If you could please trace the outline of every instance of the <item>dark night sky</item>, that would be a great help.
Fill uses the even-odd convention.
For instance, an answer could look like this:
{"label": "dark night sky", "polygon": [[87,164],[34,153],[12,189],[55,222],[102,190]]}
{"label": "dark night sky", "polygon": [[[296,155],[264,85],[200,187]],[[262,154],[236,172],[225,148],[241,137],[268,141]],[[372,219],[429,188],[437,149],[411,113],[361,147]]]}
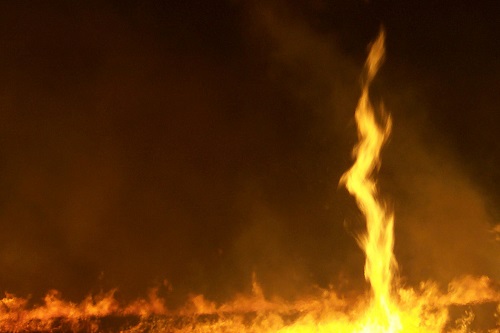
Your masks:
{"label": "dark night sky", "polygon": [[362,230],[362,221],[352,199],[337,184],[342,173],[349,168],[356,132],[353,115],[359,93],[359,79],[369,42],[375,38],[382,23],[387,33],[387,59],[371,91],[377,105],[382,99],[394,119],[394,134],[384,151],[380,179],[381,192],[396,213],[396,251],[403,277],[410,283],[430,278],[445,282],[461,274],[485,274],[500,280],[500,246],[489,229],[500,222],[499,191],[500,20],[493,1],[218,1],[2,1],[0,9],[0,289],[37,298],[54,287],[73,300],[92,292],[117,287],[125,298],[143,295],[147,288],[167,278],[173,286],[171,302],[181,302],[187,293],[205,293],[210,298],[223,300],[238,292],[248,291],[253,270],[267,293],[293,298],[312,285],[336,285],[343,292],[363,282],[363,256],[351,235]]}

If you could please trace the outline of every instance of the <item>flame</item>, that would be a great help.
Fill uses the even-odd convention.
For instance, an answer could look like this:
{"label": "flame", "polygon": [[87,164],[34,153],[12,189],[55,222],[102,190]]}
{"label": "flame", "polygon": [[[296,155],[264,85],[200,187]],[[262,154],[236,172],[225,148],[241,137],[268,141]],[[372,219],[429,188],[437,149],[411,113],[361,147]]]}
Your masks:
{"label": "flame", "polygon": [[366,256],[365,267],[365,277],[370,283],[373,292],[370,310],[370,332],[374,331],[373,325],[377,326],[376,331],[385,332],[397,332],[401,330],[401,324],[399,316],[394,312],[394,306],[391,296],[392,278],[396,263],[393,251],[394,240],[393,231],[394,219],[392,214],[387,212],[382,203],[377,200],[377,189],[375,181],[371,177],[374,169],[378,167],[381,148],[388,137],[392,126],[391,118],[387,116],[384,126],[377,125],[374,111],[369,98],[369,86],[377,72],[383,60],[385,51],[384,46],[385,34],[383,29],[371,47],[365,66],[365,71],[363,79],[362,94],[355,112],[355,117],[358,129],[359,142],[353,151],[356,158],[354,165],[341,177],[341,183],[345,183],[347,189],[356,199],[358,206],[366,218],[367,234],[360,236],[358,241]]}
{"label": "flame", "polygon": [[[369,98],[369,87],[383,60],[385,34],[382,30],[371,46],[362,79],[362,91],[355,113],[359,142],[352,151],[355,158],[353,166],[339,180],[355,198],[359,208],[366,220],[366,233],[358,236],[358,243],[365,254],[365,277],[371,287],[370,294],[353,299],[341,298],[334,290],[317,288],[317,293],[291,302],[275,298],[267,299],[253,274],[251,295],[236,295],[232,301],[222,304],[208,300],[202,295],[191,295],[185,306],[175,310],[166,309],[165,300],[158,296],[158,288],[151,289],[147,299],[140,299],[128,304],[122,304],[114,298],[116,290],[94,296],[89,296],[77,304],[63,300],[58,291],[50,291],[39,306],[28,306],[28,300],[7,293],[0,301],[0,332],[46,332],[77,331],[93,332],[112,331],[103,327],[105,319],[111,317],[118,318],[113,331],[134,333],[141,332],[211,333],[215,332],[236,333],[334,333],[392,333],[401,332],[436,333],[440,332],[463,333],[474,331],[475,313],[472,307],[487,304],[494,305],[492,317],[497,319],[485,333],[500,333],[500,288],[487,277],[476,277],[466,276],[450,282],[447,293],[443,293],[435,282],[422,282],[417,289],[398,286],[394,280],[397,264],[393,251],[394,241],[394,216],[379,199],[373,173],[380,167],[380,152],[390,133],[392,124],[391,118],[382,112],[382,125],[378,121]],[[461,309],[461,314],[452,316],[451,312],[452,307]]]}

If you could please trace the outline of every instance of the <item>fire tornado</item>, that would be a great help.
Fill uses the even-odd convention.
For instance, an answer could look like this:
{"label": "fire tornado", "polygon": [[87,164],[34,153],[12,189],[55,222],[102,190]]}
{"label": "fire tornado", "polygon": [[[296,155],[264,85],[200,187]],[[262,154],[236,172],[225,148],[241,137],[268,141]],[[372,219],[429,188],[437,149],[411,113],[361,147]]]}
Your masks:
{"label": "fire tornado", "polygon": [[384,56],[384,42],[385,34],[382,30],[371,48],[365,66],[365,70],[363,78],[362,94],[355,112],[359,141],[353,152],[356,158],[354,165],[342,176],[341,181],[356,199],[359,208],[363,213],[366,219],[367,233],[360,236],[358,241],[366,256],[365,269],[365,276],[371,285],[373,296],[370,307],[368,321],[376,327],[368,327],[371,332],[398,332],[401,328],[399,317],[394,312],[394,306],[391,293],[392,282],[396,261],[393,253],[394,239],[394,233],[393,228],[394,222],[392,214],[387,211],[384,206],[377,198],[377,190],[376,183],[372,176],[379,163],[380,152],[391,131],[391,119],[388,115],[384,125],[379,125],[376,120],[374,110],[369,98],[369,86],[381,64]]}

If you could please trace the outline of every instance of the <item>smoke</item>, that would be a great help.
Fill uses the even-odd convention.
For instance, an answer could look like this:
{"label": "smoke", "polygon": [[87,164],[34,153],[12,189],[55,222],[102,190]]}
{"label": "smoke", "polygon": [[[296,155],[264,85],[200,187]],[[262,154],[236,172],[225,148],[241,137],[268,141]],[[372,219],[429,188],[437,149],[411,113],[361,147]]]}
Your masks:
{"label": "smoke", "polygon": [[[489,198],[485,196],[485,192],[461,164],[460,160],[447,145],[439,141],[440,133],[433,133],[433,145],[426,144],[433,132],[428,130],[429,122],[416,122],[408,124],[407,120],[401,119],[395,131],[391,147],[387,151],[384,167],[388,173],[383,172],[383,183],[395,207],[397,222],[396,238],[399,242],[396,249],[401,258],[403,275],[414,282],[428,278],[444,282],[449,281],[454,277],[467,274],[486,275],[498,280],[498,244],[494,239],[492,229],[496,222],[488,208]],[[419,101],[410,97],[406,100],[397,102],[398,107],[406,107],[412,111],[419,107],[424,108]],[[429,109],[424,112],[437,112]]]}
{"label": "smoke", "polygon": [[[81,5],[55,1],[49,6],[18,3],[0,5],[1,21],[5,23],[0,38],[4,46],[0,58],[0,219],[2,227],[0,253],[1,287],[7,291],[36,298],[53,288],[62,290],[63,296],[78,300],[90,292],[118,287],[120,297],[133,298],[167,278],[174,289],[167,296],[172,305],[182,303],[188,293],[205,293],[209,299],[223,300],[250,289],[253,271],[266,293],[293,298],[315,285],[346,291],[363,289],[363,256],[352,235],[362,230],[362,219],[352,198],[337,184],[343,172],[349,168],[356,132],[353,115],[360,91],[359,81],[368,42],[373,39],[381,23],[339,1],[331,8],[320,1],[286,5],[281,2],[212,2],[193,11],[189,3],[175,5],[167,1],[116,4],[97,1]],[[412,63],[398,68],[389,25],[387,62],[373,90],[375,103],[384,98],[388,111],[394,114],[394,135],[383,153],[380,174],[381,193],[394,205],[396,216],[396,252],[402,275],[412,282],[430,277],[445,280],[457,275],[472,273],[499,276],[493,233],[488,232],[495,222],[485,206],[485,190],[451,147],[436,143],[447,140],[426,116],[437,110],[418,83],[407,85],[399,70],[412,71]],[[330,26],[322,16],[333,13],[336,21]]]}
{"label": "smoke", "polygon": [[[455,277],[468,274],[479,275],[487,275],[494,279],[498,279],[498,254],[499,244],[495,240],[491,230],[496,221],[488,210],[488,200],[479,186],[460,164],[450,150],[438,142],[430,146],[424,144],[423,133],[428,136],[430,131],[417,128],[428,124],[409,124],[403,119],[398,122],[395,118],[395,129],[391,144],[386,153],[381,172],[381,183],[395,208],[396,218],[396,254],[399,258],[402,276],[413,283],[427,279],[432,279],[446,283]],[[410,99],[398,106],[419,105],[418,101]],[[435,138],[439,138],[439,134],[435,134]]]}
{"label": "smoke", "polygon": [[[421,78],[417,74],[408,76],[417,80],[403,83],[396,81],[404,79],[403,73],[413,73],[416,69],[410,64],[392,63],[389,44],[388,64],[389,68],[382,73],[381,83],[375,83],[376,92],[373,97],[376,101],[386,100],[386,109],[393,114],[395,130],[382,158],[382,167],[380,174],[381,194],[396,212],[396,254],[400,264],[400,272],[404,282],[414,284],[429,279],[445,283],[458,276],[469,274],[489,276],[498,280],[498,245],[492,231],[497,222],[489,208],[491,201],[475,170],[462,166],[464,157],[459,155],[461,150],[449,145],[449,139],[431,122],[433,113],[450,112],[438,109],[441,105],[433,102],[426,86],[434,77]],[[332,157],[347,157],[346,150],[350,143],[345,138],[352,140],[352,114],[358,91],[359,64],[355,64],[352,57],[341,51],[339,42],[331,35],[312,30],[296,12],[276,4],[258,7],[259,21],[272,39],[271,72],[290,92],[301,106],[303,112],[311,112],[322,119],[328,128],[314,128],[315,134],[328,133],[339,147],[329,152]],[[331,282],[338,272],[348,270],[351,280],[359,282],[351,273],[358,273],[353,266],[360,264],[358,257],[351,261],[350,254],[357,251],[344,244],[328,254],[335,262],[335,268],[329,271]],[[332,193],[330,198],[323,197],[318,199],[340,204],[345,217],[351,220],[342,235],[331,236],[332,242],[351,233],[363,232],[356,224],[356,216],[345,209],[351,205],[339,193]],[[321,164],[336,169],[329,174],[331,181],[336,180],[341,168],[346,168],[346,161],[323,159]],[[323,222],[335,225],[340,222],[338,216],[330,216],[330,220]],[[303,269],[298,262],[290,272]],[[267,254],[276,253],[268,248]],[[274,232],[266,232],[268,238]],[[316,258],[308,258],[312,263]]]}

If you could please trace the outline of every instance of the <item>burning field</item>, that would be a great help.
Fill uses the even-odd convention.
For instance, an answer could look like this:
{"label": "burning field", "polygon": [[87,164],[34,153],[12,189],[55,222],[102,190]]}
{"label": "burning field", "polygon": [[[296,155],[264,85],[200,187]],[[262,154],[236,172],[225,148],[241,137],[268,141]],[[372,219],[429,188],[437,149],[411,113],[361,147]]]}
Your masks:
{"label": "burning field", "polygon": [[[398,133],[398,121],[393,121],[392,108],[386,108],[380,97],[385,95],[391,87],[377,86],[375,78],[386,57],[386,32],[382,27],[377,37],[369,43],[368,54],[361,72],[360,87],[356,91],[356,103],[347,117],[337,114],[334,118],[337,122],[334,128],[357,129],[357,138],[352,153],[353,160],[335,181],[339,187],[337,191],[345,189],[351,197],[337,202],[354,211],[354,223],[345,222],[346,217],[341,217],[344,221],[342,241],[337,244],[335,253],[313,253],[314,266],[321,266],[319,257],[328,258],[331,254],[331,261],[339,264],[332,270],[337,272],[337,277],[322,278],[320,273],[307,275],[303,272],[308,270],[307,254],[302,256],[291,250],[297,243],[303,242],[313,249],[325,249],[317,244],[331,236],[321,238],[319,233],[311,237],[312,242],[307,243],[308,237],[297,234],[287,234],[280,229],[274,234],[265,232],[273,229],[268,225],[281,225],[271,218],[265,217],[266,227],[261,227],[260,222],[256,223],[255,235],[250,231],[240,232],[245,236],[227,237],[227,241],[218,238],[225,234],[232,235],[236,234],[228,224],[213,222],[205,229],[192,226],[188,222],[196,217],[203,221],[203,217],[190,211],[202,203],[187,203],[177,198],[166,196],[166,200],[177,202],[164,211],[159,209],[154,203],[162,192],[161,187],[167,184],[178,191],[174,193],[188,202],[192,194],[198,190],[207,192],[203,196],[220,195],[220,199],[200,210],[205,216],[206,221],[224,219],[224,214],[232,217],[224,205],[227,197],[218,193],[217,182],[207,182],[188,166],[202,170],[201,175],[211,175],[216,179],[223,179],[218,170],[222,167],[224,176],[234,168],[246,169],[245,156],[235,153],[231,148],[232,143],[225,143],[224,139],[232,138],[236,141],[242,140],[240,131],[249,131],[249,128],[225,129],[230,134],[222,139],[204,135],[204,123],[212,121],[203,106],[188,121],[194,134],[185,136],[191,138],[182,144],[178,151],[176,143],[169,142],[167,138],[177,138],[180,134],[169,136],[157,145],[156,140],[163,137],[163,127],[140,127],[140,136],[124,129],[125,137],[136,135],[135,139],[126,142],[133,146],[136,140],[145,140],[137,145],[137,151],[152,151],[152,160],[146,152],[146,162],[153,162],[160,158],[158,165],[166,167],[165,172],[172,174],[172,178],[165,182],[160,178],[151,180],[151,186],[146,190],[140,186],[132,188],[141,192],[145,199],[133,204],[139,206],[143,203],[151,209],[151,219],[158,222],[164,216],[172,216],[167,224],[172,226],[165,229],[148,224],[141,228],[140,222],[131,223],[125,215],[119,215],[115,223],[106,228],[93,225],[91,219],[104,219],[110,216],[100,212],[105,210],[103,202],[112,205],[107,195],[117,195],[119,189],[126,189],[123,183],[127,176],[118,177],[115,173],[120,172],[126,174],[125,169],[115,168],[117,164],[110,163],[109,168],[99,169],[103,174],[95,177],[90,174],[83,174],[90,181],[88,187],[78,179],[76,188],[86,188],[90,193],[87,197],[85,190],[76,196],[78,202],[82,200],[95,206],[90,208],[93,213],[88,212],[86,205],[65,207],[66,211],[64,218],[74,219],[62,234],[69,235],[56,252],[67,250],[71,255],[61,263],[44,263],[40,255],[23,253],[16,257],[14,242],[5,241],[2,254],[3,274],[9,275],[9,267],[13,273],[13,279],[4,279],[2,283],[7,286],[24,285],[11,282],[23,280],[35,281],[39,279],[47,282],[42,285],[51,287],[49,292],[40,300],[32,296],[19,296],[7,291],[0,304],[0,332],[161,332],[182,333],[186,332],[267,333],[281,332],[294,333],[316,332],[389,333],[403,332],[494,333],[500,332],[500,285],[497,276],[488,276],[488,272],[497,272],[498,268],[490,267],[498,262],[499,253],[494,253],[498,247],[498,226],[484,225],[484,231],[477,232],[473,224],[473,232],[466,227],[461,232],[460,217],[455,217],[467,211],[464,218],[469,218],[469,214],[481,213],[478,219],[488,219],[491,213],[482,213],[482,203],[469,188],[469,183],[451,175],[458,174],[451,162],[443,169],[446,174],[446,187],[450,179],[455,193],[446,192],[446,197],[440,198],[442,180],[436,180],[439,176],[424,176],[418,179],[405,176],[412,174],[407,170],[400,174],[396,167],[406,164],[397,159],[409,161],[416,159],[425,161],[414,165],[426,165],[428,156],[415,148],[408,149],[405,145],[413,140],[411,131],[404,124],[398,135],[392,136],[393,132]],[[51,276],[59,276],[44,270],[48,267],[61,267],[70,260],[87,262],[81,258],[95,262],[99,272],[99,291],[93,292],[82,300],[74,300],[79,294],[74,292],[68,299],[59,289],[56,281],[51,281]],[[405,218],[411,222],[410,212],[419,211],[419,215],[415,219],[426,217],[426,208],[415,204],[415,208],[404,208],[414,201],[432,207],[449,206],[453,207],[448,216],[458,224],[451,228],[452,232],[448,232],[446,227],[432,229],[425,221],[413,227],[406,227],[406,232],[397,232],[399,220],[398,209],[402,211]],[[127,277],[134,281],[134,276],[150,273],[150,267],[164,260],[169,270],[174,276],[174,282],[164,281],[164,270],[152,274],[162,280],[144,296],[134,297],[120,292],[120,281],[127,285]],[[310,42],[313,36],[291,26],[286,29],[279,25],[272,23],[274,38],[279,39],[292,34],[299,40],[306,40],[305,45],[316,45],[318,51],[327,48],[323,42]],[[475,265],[468,255],[472,252],[469,246],[469,239],[476,239],[491,245],[491,253],[485,250],[489,257],[494,256],[489,261]],[[242,187],[234,185],[237,193],[246,191],[251,194],[244,195],[245,208],[252,206],[254,201],[266,201],[255,195],[254,183],[263,182],[257,177],[251,177],[246,174],[244,183],[236,182]],[[290,43],[287,36],[282,44],[287,44],[286,51],[274,52],[275,57],[285,62],[293,63],[296,58],[302,59],[302,45],[296,46],[295,40]],[[108,162],[112,159],[120,160],[111,134],[104,130],[97,137],[109,138],[100,142],[107,147],[100,158]],[[404,137],[404,144],[395,142],[397,149],[389,159],[391,172],[385,175],[382,154],[384,146]],[[399,179],[403,178],[411,187],[413,183],[418,191],[401,191],[401,196],[394,197],[384,194],[384,188],[393,194]],[[147,123],[166,120],[181,124],[185,121],[181,116],[158,116],[145,110]],[[208,261],[207,270],[213,270],[218,277],[211,282],[205,282],[206,276],[196,260],[190,261],[197,254],[201,257],[200,261]],[[304,94],[299,96],[297,104],[308,108],[307,102],[323,96],[307,89],[299,89]],[[251,7],[254,12],[259,7],[259,17],[263,17],[262,22],[269,22],[275,19],[268,7],[258,2]],[[471,270],[464,269],[457,273],[448,269],[453,261],[446,262],[446,258],[459,256],[463,253],[468,253],[455,261],[463,261],[465,266]],[[224,156],[234,154],[237,163],[224,166],[221,158],[212,165],[211,158],[218,153],[219,148]],[[272,242],[280,243],[276,235],[283,237],[293,235],[292,247],[283,246],[282,253],[274,258],[274,254],[281,245]],[[235,271],[237,266],[231,259],[246,267],[239,276],[247,274],[247,283],[237,279],[238,274],[227,274],[228,266]],[[141,183],[142,177],[149,178],[156,166],[151,167],[137,162]],[[80,168],[94,170],[86,164],[86,159],[72,156],[77,162],[71,164],[80,173]],[[163,234],[172,233],[166,245],[154,246],[149,243],[163,243],[161,238],[156,238],[155,233]],[[353,254],[343,248],[342,242],[353,245],[357,243],[359,255]],[[311,198],[301,195],[282,206],[288,209],[294,209],[290,203],[302,200],[309,202]],[[106,286],[106,269],[115,273],[117,284],[110,277],[111,289]],[[273,163],[279,163],[274,156],[269,159],[264,158],[264,169],[276,167]],[[283,145],[295,140],[295,130],[301,132],[302,128],[290,125],[292,135],[284,141]],[[26,189],[19,192],[28,197],[33,194],[37,198],[37,191],[31,190],[29,181]],[[182,88],[176,86],[185,84],[175,78],[176,88],[169,94],[182,95]],[[244,121],[250,120],[261,126],[264,121],[253,118],[253,111],[244,117]],[[131,68],[139,72],[138,77],[145,80],[162,80],[152,76],[142,77],[142,68]],[[178,101],[181,109],[185,105],[181,102],[193,103],[195,110],[198,102],[191,102],[189,96]],[[277,115],[280,125],[290,121],[285,113]],[[16,258],[31,267],[36,267],[32,271],[19,269],[22,265],[17,263]],[[222,259],[229,248],[236,253],[235,258]],[[121,231],[120,224],[122,218],[125,224],[130,223],[129,232]],[[177,152],[170,155],[154,154],[155,149]],[[142,256],[141,247],[148,248],[151,246],[151,256]],[[174,293],[178,285],[183,286],[183,280],[187,280],[185,288],[181,287],[183,296]],[[101,110],[96,117],[106,123],[106,112]],[[113,237],[125,245],[112,249]],[[211,104],[213,96],[205,96],[205,87],[198,87],[203,91],[202,96]],[[29,179],[44,183],[44,178],[36,174]],[[74,277],[87,270],[76,265]],[[84,281],[77,278],[68,278],[70,287],[65,290],[73,290],[72,281]],[[134,126],[143,118],[129,115]],[[124,200],[115,205],[121,209],[127,209],[123,205],[132,201]],[[429,236],[430,230],[437,230],[441,233],[435,238]],[[291,264],[292,268],[279,268],[277,262]],[[332,217],[335,213],[324,213],[323,222]],[[241,142],[236,142],[233,147],[237,151],[243,148]],[[190,90],[196,83],[196,79],[188,78]],[[252,249],[251,254],[260,259],[254,260],[243,249]],[[323,58],[330,52],[317,52],[317,58]],[[148,105],[154,109],[156,104],[163,105],[164,99]],[[428,195],[430,199],[412,198],[421,194]],[[209,148],[203,149],[205,140],[212,141]],[[326,147],[332,143],[328,140],[318,140]],[[191,237],[187,234],[196,229],[199,235]],[[437,239],[435,249],[427,244],[433,244],[429,239]],[[102,260],[103,265],[98,265],[100,256],[114,260]],[[437,213],[430,221],[442,218],[442,214]],[[145,133],[148,129],[153,132],[149,140]],[[178,129],[167,126],[166,131],[174,132]],[[338,61],[339,67],[348,66],[346,62]],[[28,289],[38,284],[27,281]],[[290,91],[297,91],[297,87],[290,83]],[[293,168],[292,177],[299,177],[298,172]],[[124,258],[123,267],[118,264],[120,256]],[[311,140],[311,136],[302,133],[302,138]],[[175,227],[176,223],[187,224],[187,227]],[[33,239],[39,239],[28,231],[24,231]],[[336,97],[332,103],[335,104],[344,97]],[[455,205],[457,202],[467,206],[463,209]],[[130,220],[141,220],[140,216],[134,215]],[[50,258],[67,258],[63,255],[54,255]],[[194,283],[196,276],[200,276],[201,283]],[[450,240],[445,238],[452,238],[458,234],[462,238]],[[115,55],[114,60],[128,62]],[[440,166],[440,160],[428,164]],[[155,95],[147,89],[146,97]],[[302,223],[304,231],[308,230],[307,223]],[[144,232],[142,228],[151,228],[152,232]],[[186,157],[186,151],[197,151]],[[271,76],[284,75],[272,71]],[[127,96],[128,88],[124,88],[123,96]],[[270,134],[263,134],[265,143]],[[343,124],[338,124],[338,120],[348,120]],[[314,147],[306,145],[307,150],[314,150]],[[307,192],[307,185],[299,188]],[[295,283],[286,282],[294,279],[300,282]],[[230,117],[230,112],[226,112],[223,117]],[[175,182],[176,178],[182,178],[179,184]],[[301,212],[307,216],[308,208]],[[304,119],[298,117],[297,125]],[[282,196],[292,195],[283,191]],[[314,71],[316,66],[306,67]],[[272,103],[272,107],[284,107]],[[398,235],[404,240],[398,243]],[[398,253],[402,253],[402,261],[398,257]],[[142,174],[142,170],[149,170],[148,173]],[[490,239],[481,239],[486,234]],[[360,276],[351,276],[356,271]],[[428,230],[417,230],[420,226]],[[441,249],[446,249],[448,253],[442,253]],[[234,177],[240,177],[237,170]],[[136,213],[135,209],[125,211]],[[339,133],[348,134],[344,129]],[[292,157],[284,160],[295,161]],[[173,302],[169,297],[178,298]],[[107,243],[106,247],[97,243]],[[167,254],[157,254],[168,250]],[[109,257],[108,252],[116,253]],[[207,184],[213,186],[206,190]],[[196,78],[199,73],[191,74]],[[352,110],[355,114],[352,122]],[[199,121],[199,125],[190,125]],[[316,207],[314,203],[307,207]],[[94,129],[94,125],[89,125],[89,128]],[[183,191],[188,193],[183,198]],[[301,221],[308,221],[303,216]],[[77,122],[82,120],[75,116]],[[251,134],[250,141],[255,140]],[[177,241],[183,245],[176,246]],[[200,60],[189,60],[196,63]],[[50,251],[41,252],[47,255]],[[236,284],[230,281],[239,280]],[[250,87],[249,83],[241,83]],[[102,105],[104,109],[110,105]],[[177,167],[170,165],[179,163]],[[283,178],[288,182],[291,178]],[[354,72],[349,70],[346,75]],[[320,116],[322,122],[325,116]],[[70,141],[76,138],[70,136]],[[421,169],[420,174],[426,174]],[[40,243],[42,249],[45,243]],[[427,277],[428,272],[434,272]],[[75,211],[77,218],[72,215]],[[330,103],[323,103],[331,107]],[[90,149],[96,148],[92,144]],[[454,196],[461,199],[454,200]],[[233,244],[232,248],[226,244]],[[185,263],[192,263],[191,267]],[[126,106],[121,105],[125,111]],[[294,290],[297,285],[301,287]],[[276,274],[270,273],[277,270]],[[161,47],[154,43],[155,47]],[[184,174],[188,175],[184,180]]]}

